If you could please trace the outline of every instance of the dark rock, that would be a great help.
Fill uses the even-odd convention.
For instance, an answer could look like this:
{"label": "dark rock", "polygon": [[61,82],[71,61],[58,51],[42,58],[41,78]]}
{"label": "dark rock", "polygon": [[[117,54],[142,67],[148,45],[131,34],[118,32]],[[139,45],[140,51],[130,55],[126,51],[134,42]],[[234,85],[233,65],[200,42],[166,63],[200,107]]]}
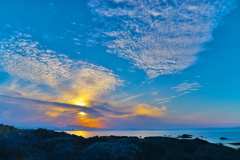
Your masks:
{"label": "dark rock", "polygon": [[197,138],[193,139],[199,143],[209,143],[205,140],[199,139],[200,138]]}
{"label": "dark rock", "polygon": [[236,145],[240,145],[240,142],[237,142],[233,143],[228,143],[226,144]]}
{"label": "dark rock", "polygon": [[[15,130],[5,130],[0,136],[0,159],[3,160],[80,160],[145,160],[221,160],[240,160],[240,150],[238,150],[220,145],[210,143],[204,140],[197,138],[193,139],[183,139],[189,137],[189,134],[182,139],[171,138],[167,137],[146,137],[142,140],[137,137],[117,136],[112,136],[94,137],[86,139],[80,136],[71,135],[64,132],[57,132],[44,129],[19,131]],[[229,143],[233,145],[239,145],[240,143]]]}
{"label": "dark rock", "polygon": [[196,150],[197,146],[197,142],[196,144],[193,140],[181,140],[173,138],[163,137],[146,137],[141,143],[144,149],[143,155],[144,159],[158,160],[173,159],[183,160],[184,159],[194,159],[194,156],[190,153],[192,153]]}
{"label": "dark rock", "polygon": [[176,138],[192,138],[193,135],[183,134],[184,135],[180,135]]}
{"label": "dark rock", "polygon": [[79,147],[79,149],[83,150],[85,148],[82,144],[83,140],[82,142],[82,139],[75,138],[71,137],[59,137],[55,138],[51,138],[44,141],[42,141],[40,142],[42,146],[41,148],[46,151],[48,152],[52,150],[52,149],[58,145],[68,143],[73,143],[71,144],[75,145]]}
{"label": "dark rock", "polygon": [[229,138],[223,137],[219,138],[222,140],[227,140]]}
{"label": "dark rock", "polygon": [[47,155],[47,160],[55,160],[53,159],[60,160],[76,160],[81,159],[82,152],[82,148],[73,144],[74,143],[68,142],[64,142],[66,143],[61,143],[56,145]]}
{"label": "dark rock", "polygon": [[140,158],[140,156],[141,150],[138,145],[133,143],[115,142],[99,142],[95,143],[90,147],[85,150],[84,155],[85,153],[85,158],[91,160],[132,160],[136,160]]}
{"label": "dark rock", "polygon": [[213,143],[215,144],[223,146],[223,144],[221,143]]}
{"label": "dark rock", "polygon": [[45,139],[57,137],[69,137],[72,135],[65,133],[67,132],[56,132],[52,130],[42,129],[36,129],[38,130],[34,130],[33,133],[34,135],[41,139]]}

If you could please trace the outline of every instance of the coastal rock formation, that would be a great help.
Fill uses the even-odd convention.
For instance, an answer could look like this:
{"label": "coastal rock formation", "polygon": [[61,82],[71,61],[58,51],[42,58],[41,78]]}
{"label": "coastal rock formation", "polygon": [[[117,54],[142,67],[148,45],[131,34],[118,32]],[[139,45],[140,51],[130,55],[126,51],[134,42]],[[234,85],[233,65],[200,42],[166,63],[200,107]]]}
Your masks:
{"label": "coastal rock formation", "polygon": [[227,143],[233,145],[240,146],[240,142],[237,142],[233,143]]}
{"label": "coastal rock formation", "polygon": [[192,138],[194,136],[192,135],[185,134],[178,136],[178,138]]}
{"label": "coastal rock formation", "polygon": [[0,159],[3,160],[74,160],[147,160],[240,160],[240,150],[237,150],[220,145],[208,143],[208,142],[197,138],[195,139],[180,139],[165,137],[146,137],[142,140],[137,137],[117,136],[90,137],[86,139],[80,136],[72,135],[63,132],[59,132],[43,129],[38,129],[36,130],[27,130],[23,131],[15,130],[7,130],[0,134]]}

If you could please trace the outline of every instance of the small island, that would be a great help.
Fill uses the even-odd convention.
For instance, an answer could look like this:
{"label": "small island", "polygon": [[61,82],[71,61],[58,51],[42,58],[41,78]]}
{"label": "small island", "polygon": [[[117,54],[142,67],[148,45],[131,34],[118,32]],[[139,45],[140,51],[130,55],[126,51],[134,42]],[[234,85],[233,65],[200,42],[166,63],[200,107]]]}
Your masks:
{"label": "small island", "polygon": [[166,137],[147,137],[143,138],[122,136],[107,136],[86,138],[79,136],[68,134],[64,132],[58,132],[51,130],[44,129],[30,130],[21,130],[12,126],[0,125],[0,159],[3,160],[240,160],[240,149],[236,150],[219,144],[213,144],[199,138],[191,139],[181,139]]}

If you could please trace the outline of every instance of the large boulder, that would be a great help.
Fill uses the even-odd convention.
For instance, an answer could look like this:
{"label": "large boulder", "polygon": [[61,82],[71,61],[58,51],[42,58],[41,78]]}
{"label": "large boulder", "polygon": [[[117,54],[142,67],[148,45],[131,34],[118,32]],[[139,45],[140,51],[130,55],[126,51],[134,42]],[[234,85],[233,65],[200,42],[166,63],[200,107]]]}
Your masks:
{"label": "large boulder", "polygon": [[193,136],[194,135],[183,134],[181,135],[180,135],[176,138],[192,138]]}

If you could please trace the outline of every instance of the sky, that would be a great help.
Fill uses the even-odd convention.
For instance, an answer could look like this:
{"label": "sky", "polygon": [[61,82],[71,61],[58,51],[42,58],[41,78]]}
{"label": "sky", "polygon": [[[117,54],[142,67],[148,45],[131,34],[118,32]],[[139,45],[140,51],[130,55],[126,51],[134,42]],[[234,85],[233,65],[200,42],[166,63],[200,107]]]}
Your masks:
{"label": "sky", "polygon": [[0,0],[0,123],[26,127],[48,126],[61,127],[72,125],[101,128],[124,129],[132,128],[143,129],[197,128],[208,127],[229,127],[240,126],[240,73],[240,4],[238,0],[90,0],[81,1],[77,0]]}

